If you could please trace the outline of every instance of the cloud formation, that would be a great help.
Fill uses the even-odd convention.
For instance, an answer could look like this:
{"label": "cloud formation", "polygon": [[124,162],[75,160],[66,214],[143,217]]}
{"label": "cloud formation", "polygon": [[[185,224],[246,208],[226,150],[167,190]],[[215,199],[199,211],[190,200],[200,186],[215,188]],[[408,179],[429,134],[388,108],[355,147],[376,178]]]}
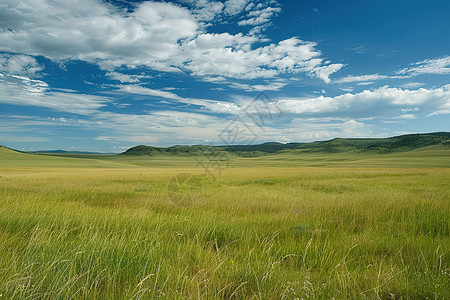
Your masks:
{"label": "cloud formation", "polygon": [[320,96],[315,98],[297,99],[293,98],[279,99],[275,104],[284,112],[290,114],[296,114],[306,116],[317,116],[354,117],[389,117],[398,114],[398,112],[405,112],[412,108],[419,110],[424,113],[431,114],[446,113],[450,107],[450,84],[439,88],[431,89],[420,88],[416,90],[412,90],[396,88],[386,86],[371,90],[365,90],[359,93],[348,93],[334,97],[328,97]]}
{"label": "cloud formation", "polygon": [[36,74],[44,69],[44,67],[38,63],[36,59],[30,56],[26,55],[17,55],[2,53],[0,53],[0,72],[4,72],[9,74],[18,75],[22,75],[32,77],[34,77]]}
{"label": "cloud formation", "polygon": [[[33,56],[42,55],[54,61],[60,61],[77,59],[97,64],[111,74],[121,67],[135,68],[144,67],[154,70],[169,72],[185,72],[198,76],[206,76],[211,75],[242,79],[265,78],[287,73],[303,73],[329,82],[329,75],[339,70],[343,64],[329,64],[321,58],[322,53],[316,49],[317,44],[294,37],[264,46],[255,46],[263,40],[255,34],[206,33],[196,16],[198,9],[205,9],[212,16],[220,12],[226,15],[233,15],[244,11],[247,17],[241,25],[258,26],[267,22],[280,9],[266,4],[248,4],[248,1],[230,0],[221,5],[210,1],[201,1],[192,11],[187,8],[170,3],[156,2],[144,2],[137,4],[134,10],[127,11],[98,0],[5,0],[0,5],[0,51],[25,54]],[[132,82],[136,79],[122,77],[123,82]]]}
{"label": "cloud formation", "polygon": [[159,97],[167,99],[176,100],[183,100],[183,98],[171,92],[148,88],[137,85],[122,85],[118,86],[120,92],[124,92],[134,94],[145,95]]}
{"label": "cloud formation", "polygon": [[414,63],[411,67],[402,69],[397,72],[397,74],[403,75],[416,76],[424,74],[450,74],[450,56],[434,59],[429,59]]}
{"label": "cloud formation", "polygon": [[[429,59],[414,63],[410,67],[401,69],[395,72],[396,75],[382,75],[378,74],[362,75],[355,76],[351,75],[337,79],[333,82],[340,83],[352,83],[357,82],[357,84],[361,85],[373,83],[375,81],[385,79],[402,79],[411,78],[419,75],[430,74],[437,74],[439,75],[450,74],[450,56],[446,56],[441,58]],[[411,83],[402,85],[405,87],[417,87],[423,84]]]}
{"label": "cloud formation", "polygon": [[112,102],[108,98],[100,96],[66,92],[55,91],[51,90],[46,82],[32,79],[23,76],[9,75],[0,75],[0,103],[24,106],[44,107],[57,111],[85,115],[90,115],[96,112],[101,108],[107,105],[108,102]]}
{"label": "cloud formation", "polygon": [[335,80],[336,83],[344,83],[363,82],[373,81],[390,78],[390,76],[385,75],[373,74],[369,74],[371,75],[348,76]]}

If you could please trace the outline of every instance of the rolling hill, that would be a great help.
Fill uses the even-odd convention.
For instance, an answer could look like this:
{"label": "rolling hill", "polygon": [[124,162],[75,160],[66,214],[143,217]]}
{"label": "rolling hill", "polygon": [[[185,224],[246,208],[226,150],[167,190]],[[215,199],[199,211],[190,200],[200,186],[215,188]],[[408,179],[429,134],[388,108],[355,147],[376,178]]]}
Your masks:
{"label": "rolling hill", "polygon": [[308,143],[293,143],[285,144],[272,142],[258,145],[242,146],[209,146],[205,145],[183,146],[174,146],[165,148],[141,145],[131,148],[120,154],[45,153],[27,153],[13,150],[3,146],[0,147],[0,167],[77,167],[100,168],[133,168],[137,167],[166,168],[198,168],[206,164],[220,164],[221,168],[226,167],[356,167],[369,167],[446,168],[450,168],[450,133],[444,132],[404,135],[388,138],[358,139],[354,138],[338,138],[326,141],[320,141]]}
{"label": "rolling hill", "polygon": [[446,148],[450,149],[450,132],[435,132],[437,133],[415,134],[411,134],[398,136],[387,138],[337,138],[326,141],[320,141],[308,143],[288,143],[286,144],[274,142],[265,143],[257,145],[208,146],[204,145],[180,146],[179,145],[165,148],[141,145],[133,147],[122,153],[122,155],[146,155],[151,156],[164,154],[179,155],[196,155],[202,152],[211,151],[224,151],[237,154],[244,156],[257,156],[272,153],[291,151],[339,153],[351,151],[382,153],[409,151],[431,146],[440,145]]}

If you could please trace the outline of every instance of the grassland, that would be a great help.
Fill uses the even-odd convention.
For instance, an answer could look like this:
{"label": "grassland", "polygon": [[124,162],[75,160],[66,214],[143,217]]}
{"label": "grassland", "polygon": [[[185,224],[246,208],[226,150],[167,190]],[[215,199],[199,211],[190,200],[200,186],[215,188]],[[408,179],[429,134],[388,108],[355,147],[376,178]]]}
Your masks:
{"label": "grassland", "polygon": [[[100,156],[51,156],[24,154],[0,148],[0,294],[7,299],[146,299],[150,298],[177,299],[393,299],[450,299],[450,257],[450,175],[448,150],[431,148],[420,151],[376,155],[353,153],[324,154],[318,153],[292,153],[252,158],[231,157],[230,166],[214,179],[197,167],[193,158]],[[179,173],[191,175],[190,180],[177,187],[170,184]]]}
{"label": "grassland", "polygon": [[[272,154],[267,154],[254,157],[248,157],[227,153],[224,161],[215,166],[224,167],[325,167],[349,168],[353,167],[376,168],[450,168],[450,146],[443,147],[432,146],[412,151],[388,153],[384,154],[353,151],[337,153],[315,152],[308,153],[291,151]],[[199,163],[195,156],[162,155],[146,156],[104,155],[80,154],[63,154],[29,155],[25,154],[17,162],[17,158],[11,159],[11,152],[0,165],[9,166],[39,167],[43,166],[62,167],[132,168],[137,167],[162,168],[199,168]],[[0,162],[3,154],[0,150]],[[207,158],[202,159],[207,162]]]}

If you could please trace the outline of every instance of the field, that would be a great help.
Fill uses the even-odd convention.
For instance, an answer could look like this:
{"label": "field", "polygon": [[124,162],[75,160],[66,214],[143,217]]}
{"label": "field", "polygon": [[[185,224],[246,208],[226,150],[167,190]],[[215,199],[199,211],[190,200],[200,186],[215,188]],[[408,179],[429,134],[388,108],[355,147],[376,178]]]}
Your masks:
{"label": "field", "polygon": [[18,153],[0,148],[0,297],[14,299],[223,299],[450,299],[450,188],[450,158],[448,150],[435,149],[377,156],[373,154],[321,154],[299,155],[290,154],[246,159],[237,157],[230,161],[230,167],[212,177],[196,166],[193,158],[147,157],[36,155]]}

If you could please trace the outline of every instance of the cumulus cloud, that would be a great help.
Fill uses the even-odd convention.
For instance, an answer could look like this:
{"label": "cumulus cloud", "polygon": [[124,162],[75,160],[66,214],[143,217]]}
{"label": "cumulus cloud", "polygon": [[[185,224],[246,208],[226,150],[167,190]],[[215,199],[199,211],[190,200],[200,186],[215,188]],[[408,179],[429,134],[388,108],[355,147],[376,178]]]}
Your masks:
{"label": "cumulus cloud", "polygon": [[113,6],[100,1],[92,0],[77,0],[73,1],[51,0],[4,0],[0,6],[2,12],[0,38],[0,47],[3,51],[27,53],[31,55],[43,55],[53,59],[79,59],[92,62],[114,60],[117,64],[144,65],[157,69],[172,69],[165,61],[177,52],[177,43],[180,39],[193,38],[197,33],[198,25],[189,10],[169,3],[153,2],[144,2],[138,5],[134,11],[126,13]]}
{"label": "cumulus cloud", "polygon": [[344,65],[340,64],[335,64],[325,65],[324,60],[320,58],[321,52],[315,48],[317,43],[304,41],[297,38],[292,38],[282,41],[277,44],[272,44],[254,49],[251,48],[252,44],[256,41],[255,37],[243,36],[242,34],[232,35],[226,33],[222,34],[203,34],[183,45],[184,49],[192,61],[185,63],[185,68],[200,76],[215,75],[234,78],[248,79],[273,77],[285,73],[306,73],[312,76],[320,78],[329,83],[329,75],[339,70]]}
{"label": "cumulus cloud", "polygon": [[40,64],[39,64],[35,58],[27,55],[16,54],[12,54],[0,53],[0,72],[4,72],[8,74],[30,76],[28,77],[33,77],[39,72],[45,68]]}
{"label": "cumulus cloud", "polygon": [[[415,118],[415,113],[420,113],[425,116],[450,113],[450,84],[439,88],[431,89],[420,88],[415,90],[396,88],[386,86],[371,90],[365,90],[359,93],[347,93],[332,97],[319,96],[312,98],[273,98],[270,105],[275,112],[289,115],[298,115],[306,117],[327,117],[352,119],[363,118],[397,118],[410,119]],[[120,86],[120,91],[166,98],[183,103],[194,105],[204,113],[216,113],[236,115],[243,114],[242,109],[253,102],[253,98],[238,96],[231,102],[218,101],[203,99],[184,98],[170,92],[151,89],[135,85]],[[256,91],[277,90],[283,86],[284,82],[276,82],[271,85],[248,85],[236,83],[230,83],[238,88],[249,91]]]}
{"label": "cumulus cloud", "polygon": [[[238,115],[244,116],[243,108],[250,104],[251,98],[234,99],[230,102],[184,98],[167,91],[152,89],[130,84],[118,86],[120,92],[132,93],[163,98],[196,105],[189,112],[176,109],[171,110],[153,111],[141,114],[130,114],[111,112],[106,106],[112,102],[105,97],[54,91],[43,81],[15,75],[3,75],[0,79],[0,93],[6,97],[0,97],[0,103],[44,107],[63,112],[84,115],[83,123],[74,122],[66,118],[53,120],[59,126],[81,126],[87,122],[90,128],[94,127],[101,132],[95,139],[104,141],[138,143],[146,142],[159,145],[170,145],[176,143],[200,143],[210,140],[218,142],[217,137],[225,128],[228,122]],[[386,122],[406,122],[415,120],[419,115],[430,116],[438,114],[450,114],[450,84],[440,88],[411,90],[387,87],[364,91],[360,93],[348,93],[332,97],[296,98],[276,98],[271,105],[277,109],[276,113],[282,112],[282,118],[266,122],[264,131],[258,131],[258,136],[261,141],[273,140],[288,141],[314,140],[340,136],[370,136],[370,127],[365,120],[377,119]],[[38,123],[32,119],[34,126],[48,126],[49,119]]]}
{"label": "cumulus cloud", "polygon": [[401,109],[415,108],[419,109],[425,113],[444,113],[450,105],[450,84],[440,88],[432,89],[426,89],[422,88],[414,90],[387,87],[387,86],[372,90],[366,90],[360,93],[353,94],[348,93],[334,97],[328,97],[320,96],[315,98],[297,99],[293,98],[283,99],[279,99],[276,104],[282,111],[290,114],[309,115],[357,117],[381,117],[393,115]]}
{"label": "cumulus cloud", "polygon": [[200,0],[188,0],[184,2],[186,2],[194,6],[193,13],[196,19],[200,21],[212,21],[219,15],[223,12],[224,5],[223,3],[218,1]]}
{"label": "cumulus cloud", "polygon": [[249,25],[254,26],[263,24],[269,22],[274,15],[282,11],[280,7],[264,7],[260,4],[255,7],[256,9],[249,12],[248,14],[248,18],[244,20],[238,22],[239,27],[240,26],[244,26]]}
{"label": "cumulus cloud", "polygon": [[328,83],[331,81],[329,77],[332,74],[336,72],[341,69],[344,65],[342,64],[332,64],[328,65],[322,66],[317,66],[313,68],[307,73],[312,74],[321,79],[325,82]]}
{"label": "cumulus cloud", "polygon": [[251,0],[227,0],[225,3],[224,13],[228,15],[235,15],[241,13],[250,1]]}
{"label": "cumulus cloud", "polygon": [[260,3],[248,9],[248,1],[230,0],[222,5],[213,1],[200,1],[192,11],[173,3],[151,2],[138,3],[132,11],[125,11],[99,0],[77,0],[73,1],[51,0],[5,0],[0,5],[0,51],[23,53],[33,56],[41,55],[56,61],[76,59],[98,64],[101,68],[108,71],[110,76],[124,82],[136,82],[137,77],[116,74],[117,69],[125,66],[129,68],[144,67],[155,70],[169,72],[186,72],[198,76],[206,76],[210,75],[244,79],[271,77],[286,73],[303,73],[329,82],[329,75],[340,69],[342,64],[327,64],[320,58],[321,54],[315,43],[292,38],[265,46],[255,46],[263,41],[255,35],[221,33],[213,34],[204,31],[196,14],[205,14],[205,21],[219,14],[232,15],[244,9],[250,17],[245,20],[249,25],[257,25],[267,22],[280,8],[268,5],[275,2]]}
{"label": "cumulus cloud", "polygon": [[227,23],[229,18],[235,18],[242,19],[236,23],[240,26],[253,26],[251,32],[258,32],[267,27],[268,26],[258,26],[260,25],[270,23],[271,19],[278,14],[281,10],[280,4],[276,1],[272,0],[258,0],[254,1],[246,0],[228,0],[224,2],[209,0],[180,0],[181,2],[186,4],[191,7],[191,10],[196,20],[200,21],[202,25],[208,26],[214,24],[218,24]]}

